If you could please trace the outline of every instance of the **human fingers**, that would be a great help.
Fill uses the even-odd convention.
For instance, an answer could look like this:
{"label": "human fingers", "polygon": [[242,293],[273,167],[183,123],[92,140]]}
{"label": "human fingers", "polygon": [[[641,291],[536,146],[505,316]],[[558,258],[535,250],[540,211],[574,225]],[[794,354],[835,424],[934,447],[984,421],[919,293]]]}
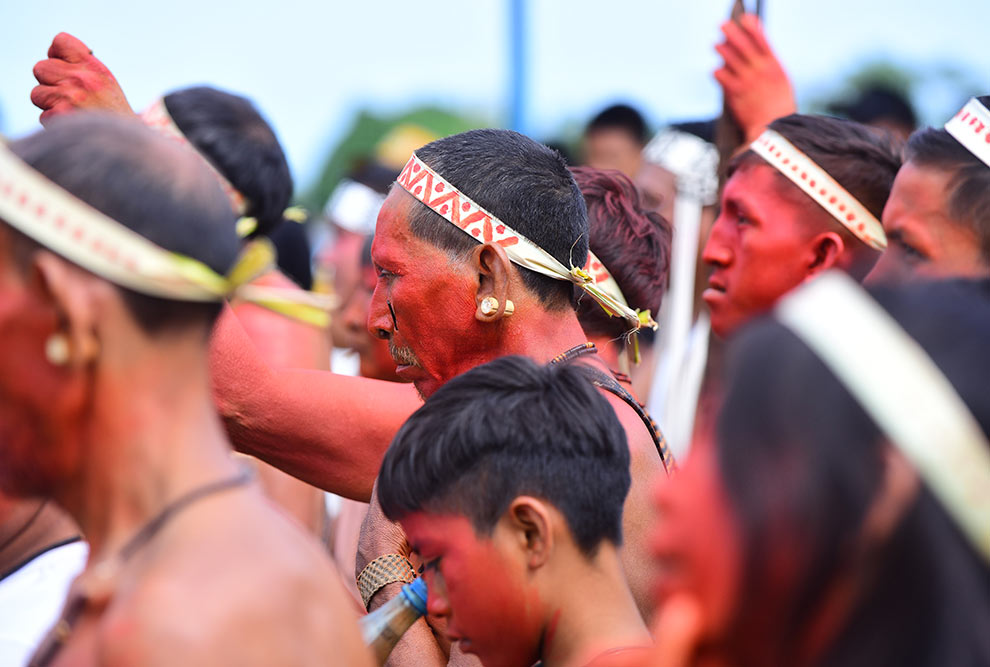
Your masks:
{"label": "human fingers", "polygon": [[773,51],[767,39],[762,24],[759,18],[752,14],[746,14],[741,17],[740,22],[741,26],[755,46],[756,50],[765,53],[769,53]]}
{"label": "human fingers", "polygon": [[56,104],[62,97],[62,93],[57,86],[47,85],[38,85],[33,88],[30,94],[31,101],[34,105],[43,110],[47,110]]}
{"label": "human fingers", "polygon": [[55,36],[48,51],[49,58],[56,58],[64,60],[71,63],[77,63],[81,62],[93,52],[82,41],[70,34],[65,32],[61,32]]}
{"label": "human fingers", "polygon": [[725,38],[725,42],[733,48],[737,50],[741,58],[748,63],[754,61],[760,56],[753,41],[742,27],[736,21],[728,21],[722,25],[721,29]]}
{"label": "human fingers", "polygon": [[65,61],[57,59],[50,58],[37,62],[32,71],[35,78],[41,84],[56,84],[68,75],[71,67],[67,65]]}
{"label": "human fingers", "polygon": [[67,101],[61,100],[43,111],[39,118],[42,125],[47,127],[51,120],[58,116],[71,113],[75,111],[75,107]]}
{"label": "human fingers", "polygon": [[725,68],[734,74],[737,75],[745,71],[750,66],[739,54],[733,47],[725,43],[721,43],[715,45],[715,50],[722,58]]}

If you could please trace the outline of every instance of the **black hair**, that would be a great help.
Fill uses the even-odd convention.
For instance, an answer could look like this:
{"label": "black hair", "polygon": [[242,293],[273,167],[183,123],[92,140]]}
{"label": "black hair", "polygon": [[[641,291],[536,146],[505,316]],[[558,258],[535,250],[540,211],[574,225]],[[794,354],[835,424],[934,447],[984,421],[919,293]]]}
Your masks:
{"label": "black hair", "polygon": [[873,85],[860,92],[852,101],[834,103],[828,106],[828,112],[841,115],[857,122],[867,124],[886,121],[902,127],[909,132],[917,128],[917,116],[907,95],[890,87],[882,85]]}
{"label": "black hair", "polygon": [[[84,202],[161,247],[200,261],[221,275],[227,274],[237,257],[241,243],[234,232],[234,214],[217,181],[197,158],[134,120],[100,113],[79,113],[56,119],[47,129],[12,143],[9,148],[31,167]],[[155,334],[195,325],[209,327],[219,313],[221,304],[177,301],[149,296],[118,286],[129,310],[146,333]],[[37,244],[19,233],[19,261],[26,261]]]}
{"label": "black hair", "polygon": [[[951,173],[947,212],[951,218],[967,226],[976,233],[980,241],[982,256],[990,261],[990,168],[942,128],[937,129],[928,127],[914,132],[909,139],[905,151],[905,160],[921,167],[936,169]],[[990,96],[980,96],[977,101],[990,108]]]}
{"label": "black hair", "polygon": [[312,290],[313,280],[311,258],[312,254],[310,244],[303,225],[293,220],[285,219],[269,232],[269,237],[276,249],[278,268],[297,285],[304,290]]}
{"label": "black hair", "polygon": [[[717,426],[717,448],[721,482],[740,529],[743,555],[740,596],[728,642],[737,665],[804,665],[799,656],[812,618],[820,612],[826,592],[843,578],[856,586],[848,613],[816,665],[990,665],[990,570],[924,484],[885,541],[863,549],[862,524],[882,485],[886,439],[875,423],[820,359],[788,329],[771,319],[762,319],[745,328],[733,342],[727,391]],[[875,298],[928,353],[955,388],[985,432],[990,430],[990,395],[985,391],[990,361],[985,349],[990,332],[990,282],[956,281],[875,291]],[[773,553],[786,552],[793,577],[791,586],[773,585]]]}
{"label": "black hair", "polygon": [[[889,133],[872,129],[854,121],[818,115],[791,114],[774,120],[768,127],[779,133],[832,177],[879,220],[890,193],[895,176],[901,165],[902,144]],[[780,194],[807,202],[816,220],[822,220],[840,233],[854,254],[854,261],[849,273],[862,280],[880,256],[872,247],[861,241],[782,174],[775,172]],[[729,176],[745,165],[765,163],[753,150],[747,150],[731,160],[728,171]]]}
{"label": "black hair", "polygon": [[379,500],[385,515],[394,521],[416,511],[453,512],[467,516],[479,534],[489,535],[514,498],[524,494],[542,498],[562,512],[580,550],[591,557],[603,539],[620,545],[622,506],[630,485],[630,458],[625,432],[608,401],[595,388],[580,365],[541,366],[527,358],[509,356],[481,365],[449,381],[427,400],[400,429],[386,453],[378,479]]}
{"label": "black hair", "polygon": [[[415,151],[420,159],[480,206],[553,256],[565,266],[584,266],[588,249],[588,224],[584,200],[565,163],[558,153],[516,132],[497,129],[482,129],[465,132],[434,141]],[[413,234],[436,245],[457,259],[466,257],[477,245],[476,241],[426,206],[415,204],[408,221]],[[518,266],[524,283],[548,310],[563,310],[573,306],[572,283],[551,278]]]}
{"label": "black hair", "polygon": [[166,95],[163,99],[170,116],[188,140],[247,200],[248,207],[244,215],[256,218],[258,226],[250,236],[266,235],[280,222],[293,193],[293,183],[284,152],[272,128],[248,99],[207,86],[183,89]]}
{"label": "black hair", "polygon": [[599,112],[588,124],[585,130],[586,136],[603,129],[619,129],[625,131],[640,145],[645,145],[648,138],[648,132],[645,120],[638,110],[627,104],[614,104]]}
{"label": "black hair", "polygon": [[[671,253],[672,229],[670,223],[657,213],[646,211],[640,207],[639,194],[633,184],[622,172],[575,166],[571,171],[585,198],[588,211],[591,249],[616,281],[631,308],[648,309],[657,317],[667,287]],[[609,316],[594,299],[582,298],[579,302],[578,317],[584,331],[590,335],[620,336],[629,330],[629,325],[621,318]]]}

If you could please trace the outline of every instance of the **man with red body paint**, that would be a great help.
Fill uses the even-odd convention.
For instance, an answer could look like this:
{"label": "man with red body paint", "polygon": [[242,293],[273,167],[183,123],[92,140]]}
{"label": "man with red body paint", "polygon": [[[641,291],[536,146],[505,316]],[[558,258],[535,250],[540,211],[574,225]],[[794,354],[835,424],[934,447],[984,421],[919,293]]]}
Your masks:
{"label": "man with red body paint", "polygon": [[586,379],[583,368],[575,365],[540,366],[525,357],[504,357],[471,370],[444,385],[403,425],[385,456],[379,478],[381,507],[389,518],[399,521],[425,564],[429,613],[446,621],[446,633],[464,652],[476,655],[486,667],[513,667],[541,662],[543,667],[616,665],[648,656],[652,641],[626,583],[619,555],[623,501],[630,484],[629,453],[624,430],[611,407]]}
{"label": "man with red body paint", "polygon": [[[581,350],[587,340],[573,309],[573,286],[514,266],[498,243],[479,243],[401,190],[393,187],[379,216],[372,254],[379,273],[369,316],[369,329],[389,342],[402,379],[413,382],[422,395],[428,396],[450,378],[500,356],[519,353],[544,364],[567,350]],[[284,369],[272,370],[259,360],[235,319],[225,316],[214,331],[212,369],[218,404],[237,447],[317,486],[360,500],[369,500],[383,452],[403,421],[421,404],[414,391],[403,385],[318,372]],[[546,250],[565,266],[584,266],[588,230],[583,197],[557,154],[514,132],[487,130],[448,137],[419,150],[420,157],[474,200]],[[631,590],[643,615],[651,612],[649,560],[644,542],[651,511],[649,484],[664,468],[649,431],[635,411],[620,398],[606,394],[626,430],[630,452],[632,484],[623,515],[626,541],[621,553]],[[61,59],[53,43],[55,66],[45,71],[47,83],[35,89],[31,99],[49,110],[64,111],[74,106],[99,105],[102,98],[123,99],[123,94],[91,93],[78,83],[91,80],[97,89],[117,85],[91,53]],[[403,534],[373,506],[359,553],[359,566],[384,553],[409,553]],[[370,600],[373,609],[398,592],[399,584],[386,585]],[[485,313],[481,302],[492,296],[502,305],[495,313]],[[582,361],[607,373],[605,364],[589,354]],[[516,309],[510,318],[503,306],[511,299]],[[414,660],[426,665],[425,655],[418,649]]]}
{"label": "man with red body paint", "polygon": [[[856,236],[824,208],[752,149],[737,156],[730,165],[730,175],[722,193],[721,210],[704,249],[702,258],[713,268],[703,298],[710,310],[712,329],[720,338],[729,335],[750,319],[769,310],[780,297],[798,285],[831,268],[840,268],[862,281],[881,254]],[[768,126],[814,162],[879,220],[900,164],[897,146],[888,138],[851,121],[795,114],[774,121]]]}

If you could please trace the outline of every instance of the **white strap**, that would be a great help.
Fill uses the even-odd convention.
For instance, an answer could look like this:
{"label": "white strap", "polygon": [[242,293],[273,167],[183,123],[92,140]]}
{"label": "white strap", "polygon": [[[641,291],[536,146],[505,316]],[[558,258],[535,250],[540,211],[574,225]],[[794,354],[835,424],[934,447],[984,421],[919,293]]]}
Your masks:
{"label": "white strap", "polygon": [[990,562],[990,446],[982,429],[942,372],[913,339],[847,275],[835,270],[795,290],[778,304],[775,316],[809,346],[839,378],[895,446],[899,448],[983,557]]}

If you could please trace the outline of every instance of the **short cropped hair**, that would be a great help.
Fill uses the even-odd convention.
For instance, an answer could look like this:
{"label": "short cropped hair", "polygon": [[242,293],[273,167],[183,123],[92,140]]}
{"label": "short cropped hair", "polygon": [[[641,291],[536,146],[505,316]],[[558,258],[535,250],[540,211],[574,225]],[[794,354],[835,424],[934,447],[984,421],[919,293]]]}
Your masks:
{"label": "short cropped hair", "polygon": [[258,224],[251,236],[266,235],[282,221],[282,216],[292,197],[293,183],[285,155],[273,129],[261,115],[249,99],[210,87],[202,86],[183,89],[166,95],[163,100],[171,118],[193,146],[246,198],[248,205],[245,215],[256,218]]}
{"label": "short cropped hair", "polygon": [[580,365],[541,366],[527,358],[510,355],[479,366],[449,381],[427,400],[401,427],[384,457],[378,484],[379,501],[387,517],[394,521],[417,511],[461,514],[470,519],[477,533],[488,536],[516,496],[529,495],[545,499],[563,514],[578,547],[590,558],[603,540],[620,545],[622,508],[630,483],[630,456],[624,429],[607,400],[595,388]]}
{"label": "short cropped hair", "polygon": [[[921,167],[940,170],[951,173],[948,197],[948,216],[973,230],[980,240],[982,256],[990,261],[990,168],[949,134],[945,129],[928,127],[914,132],[909,139],[905,152],[905,161]],[[990,96],[983,96],[977,99],[985,106],[990,106]]]}
{"label": "short cropped hair", "polygon": [[[890,193],[895,176],[901,165],[901,144],[890,134],[852,121],[817,115],[792,114],[773,121],[768,127],[783,136],[825,171],[841,185],[879,220]],[[861,279],[879,256],[875,251],[856,237],[782,174],[776,173],[779,192],[807,203],[815,218],[839,231],[850,248],[873,259],[858,263],[862,275],[855,276]],[[742,167],[766,162],[750,149],[732,159],[728,170],[729,176]]]}
{"label": "short cropped hair", "polygon": [[[631,308],[650,309],[654,317],[658,314],[668,283],[671,253],[672,225],[659,214],[641,209],[638,192],[632,182],[619,171],[577,167],[571,170],[584,196],[588,212],[591,250],[612,275]],[[597,302],[589,298],[579,300],[578,315],[583,330],[590,335],[620,336],[630,328],[622,318],[610,317]]]}
{"label": "short cropped hair", "polygon": [[[83,112],[56,119],[44,130],[12,143],[10,149],[39,173],[78,198],[162,248],[199,260],[221,275],[227,274],[236,260],[241,245],[234,230],[234,214],[220,186],[202,162],[137,121],[101,113]],[[209,327],[219,313],[221,304],[176,301],[150,296],[117,286],[129,310],[146,334],[156,334],[192,326]],[[25,262],[39,245],[27,237],[15,232],[18,260]]]}
{"label": "short cropped hair", "polygon": [[[557,152],[513,131],[481,128],[437,140],[415,151],[421,160],[479,205],[553,256],[566,267],[585,265],[588,248],[588,224],[584,200],[564,161]],[[415,203],[409,221],[412,233],[446,251],[454,259],[463,259],[477,246],[478,242],[421,203]],[[548,310],[564,310],[573,307],[572,283],[554,279],[521,267],[517,267],[525,284]]]}
{"label": "short cropped hair", "polygon": [[641,113],[633,107],[627,104],[614,104],[602,110],[589,122],[585,130],[585,136],[589,135],[599,130],[614,129],[625,131],[635,141],[641,145],[646,145],[648,138],[648,131],[646,123]]}

